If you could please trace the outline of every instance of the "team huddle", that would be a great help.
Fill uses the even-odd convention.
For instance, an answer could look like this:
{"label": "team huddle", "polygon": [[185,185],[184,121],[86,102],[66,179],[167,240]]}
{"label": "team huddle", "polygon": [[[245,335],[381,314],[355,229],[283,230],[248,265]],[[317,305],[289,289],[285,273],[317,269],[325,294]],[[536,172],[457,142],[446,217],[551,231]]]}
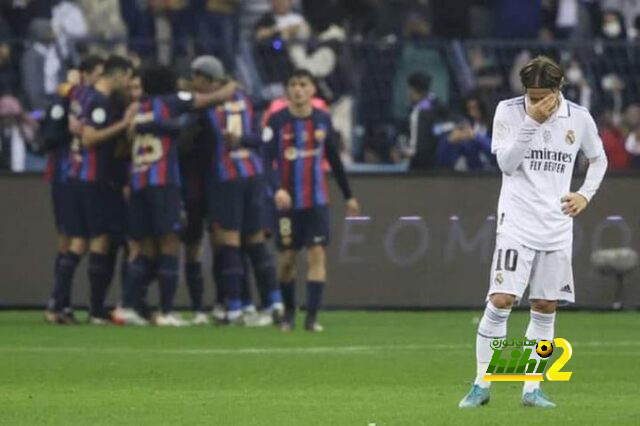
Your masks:
{"label": "team huddle", "polygon": [[[116,56],[103,59],[90,55],[79,66],[80,79],[63,85],[41,128],[44,144],[50,153],[47,177],[51,184],[58,243],[52,295],[45,316],[49,322],[59,324],[75,323],[70,295],[77,265],[87,252],[90,293],[89,321],[93,324],[117,324],[175,326],[210,323],[209,313],[204,311],[202,257],[204,238],[208,233],[213,259],[213,280],[215,284],[215,301],[212,316],[220,324],[263,326],[277,323],[284,332],[295,328],[296,298],[296,254],[305,248],[308,264],[305,330],[323,331],[317,319],[326,278],[325,248],[329,241],[329,228],[327,166],[331,169],[347,202],[347,215],[358,215],[360,206],[353,196],[341,161],[329,113],[316,106],[314,77],[306,70],[295,70],[286,81],[286,95],[257,125],[251,100],[234,81],[228,78],[220,61],[211,56],[199,56],[192,63],[188,90],[178,90],[178,79],[168,67],[152,67],[137,73],[126,59]],[[184,246],[184,272],[194,313],[192,321],[186,321],[173,308],[180,270],[180,250]],[[123,250],[121,270],[121,301],[113,312],[106,312],[105,300],[116,270],[118,251]],[[159,312],[153,313],[145,298],[150,285],[157,281],[159,289]],[[251,296],[250,281],[256,282],[260,303],[256,310]],[[277,262],[267,240],[275,235]]]}
{"label": "team huddle", "polygon": [[[306,331],[323,331],[317,317],[327,276],[325,247],[329,242],[329,227],[327,167],[331,168],[346,202],[347,215],[359,215],[359,204],[353,196],[338,151],[330,117],[315,96],[314,77],[306,70],[295,70],[285,82],[287,97],[273,103],[257,127],[251,100],[225,74],[222,64],[213,56],[202,56],[193,60],[188,90],[178,90],[176,76],[166,67],[154,67],[135,75],[128,61],[116,56],[104,60],[89,56],[80,66],[81,81],[66,86],[49,110],[42,128],[44,144],[51,151],[47,176],[51,183],[56,225],[59,235],[54,288],[45,318],[52,323],[74,323],[70,292],[77,264],[88,251],[90,292],[90,323],[179,326],[190,324],[175,312],[173,304],[180,270],[180,249],[184,246],[184,271],[194,313],[192,324],[209,324],[209,313],[203,310],[202,244],[207,230],[214,262],[212,273],[216,290],[213,316],[218,323],[254,326],[278,324],[283,331],[294,330],[296,309],[296,254],[304,248],[308,265],[306,279]],[[507,337],[507,321],[514,306],[529,288],[530,321],[525,334],[527,341],[553,341],[558,302],[574,302],[575,292],[571,265],[573,217],[581,213],[598,190],[608,164],[594,121],[586,109],[563,98],[564,71],[548,57],[536,57],[519,72],[526,95],[500,102],[493,122],[492,149],[503,175],[497,218],[497,235],[486,307],[476,334],[476,379],[459,405],[462,409],[479,407],[490,402],[490,382],[484,379],[492,354],[491,341]],[[114,312],[106,312],[105,299],[114,274],[118,250],[125,250],[122,272],[122,300]],[[525,381],[522,397],[524,406],[552,407],[556,406],[541,390],[539,381]],[[570,192],[573,168],[580,153],[589,163],[584,184],[575,192]],[[146,301],[147,289],[156,280],[160,286],[159,312],[152,316]],[[260,310],[252,306],[249,271],[258,287]],[[266,241],[273,235],[278,252],[276,261]]]}

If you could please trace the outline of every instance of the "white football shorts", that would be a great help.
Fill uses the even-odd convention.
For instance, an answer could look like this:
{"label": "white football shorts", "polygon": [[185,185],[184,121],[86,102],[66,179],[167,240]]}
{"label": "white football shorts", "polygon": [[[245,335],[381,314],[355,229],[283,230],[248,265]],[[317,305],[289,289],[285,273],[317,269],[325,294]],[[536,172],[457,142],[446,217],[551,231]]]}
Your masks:
{"label": "white football shorts", "polygon": [[552,251],[542,251],[533,249],[516,242],[504,234],[498,234],[496,240],[496,246],[491,267],[490,286],[487,298],[491,295],[497,293],[513,294],[519,302],[528,286],[529,288],[529,299],[554,300],[562,303],[574,303],[575,299],[574,281],[572,267],[572,251],[571,247],[565,249]]}

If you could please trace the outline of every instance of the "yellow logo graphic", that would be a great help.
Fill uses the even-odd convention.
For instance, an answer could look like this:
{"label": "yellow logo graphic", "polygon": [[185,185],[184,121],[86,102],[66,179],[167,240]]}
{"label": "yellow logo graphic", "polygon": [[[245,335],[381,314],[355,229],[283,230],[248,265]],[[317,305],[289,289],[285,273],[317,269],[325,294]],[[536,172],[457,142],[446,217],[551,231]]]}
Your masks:
{"label": "yellow logo graphic", "polygon": [[[553,342],[545,340],[538,341],[525,339],[519,341],[494,338],[490,345],[494,353],[483,379],[485,381],[542,381],[546,380],[551,381],[569,381],[573,372],[561,371],[572,356],[572,347],[566,339],[556,337]],[[561,356],[548,366],[549,358],[554,352],[554,348],[562,349]],[[531,357],[533,351],[531,347],[535,346],[536,353],[540,358]],[[509,351],[502,357],[504,351]]]}
{"label": "yellow logo graphic", "polygon": [[565,140],[567,144],[572,145],[575,141],[576,138],[575,133],[573,130],[568,130],[567,134],[566,135]]}
{"label": "yellow logo graphic", "polygon": [[288,147],[284,152],[284,156],[286,160],[292,161],[298,158],[298,150],[294,147]]}
{"label": "yellow logo graphic", "polygon": [[542,358],[548,358],[553,352],[553,347],[552,343],[546,340],[541,340],[543,341],[538,342],[536,348],[536,353]]}
{"label": "yellow logo graphic", "polygon": [[322,129],[316,129],[314,133],[314,136],[316,140],[321,142],[324,141],[327,135],[326,131]]}

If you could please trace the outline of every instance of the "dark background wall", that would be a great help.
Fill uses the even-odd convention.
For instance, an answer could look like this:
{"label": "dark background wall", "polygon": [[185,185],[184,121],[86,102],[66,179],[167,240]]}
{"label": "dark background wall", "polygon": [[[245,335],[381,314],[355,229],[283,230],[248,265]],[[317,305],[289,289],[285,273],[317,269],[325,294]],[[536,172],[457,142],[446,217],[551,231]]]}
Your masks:
{"label": "dark background wall", "polygon": [[[329,282],[325,304],[335,307],[466,307],[482,305],[488,286],[489,266],[494,245],[495,211],[500,183],[499,176],[358,176],[351,179],[367,220],[343,220],[343,202],[332,184],[333,213],[332,220],[332,240],[329,252]],[[25,306],[44,305],[51,287],[55,240],[48,185],[38,176],[0,176],[0,306]],[[577,293],[577,307],[609,306],[613,296],[613,281],[597,274],[590,265],[589,259],[593,249],[621,246],[629,246],[639,250],[640,199],[637,195],[640,179],[623,176],[610,176],[605,181],[599,193],[584,214],[575,221],[574,246],[574,270]],[[76,275],[73,300],[76,305],[86,305],[88,287],[84,263]],[[640,306],[640,273],[636,271],[629,276],[626,295],[628,306]],[[205,299],[211,303],[210,257],[207,250],[205,263],[207,282]],[[178,305],[189,306],[185,286],[181,283],[178,298]],[[117,279],[110,293],[110,301],[115,302],[120,294],[120,283]]]}

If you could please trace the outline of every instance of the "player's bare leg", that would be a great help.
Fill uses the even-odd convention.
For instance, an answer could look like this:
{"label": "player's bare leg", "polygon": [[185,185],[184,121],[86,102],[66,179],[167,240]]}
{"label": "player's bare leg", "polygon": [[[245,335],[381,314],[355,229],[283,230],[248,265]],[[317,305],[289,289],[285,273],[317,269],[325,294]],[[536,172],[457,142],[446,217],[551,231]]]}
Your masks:
{"label": "player's bare leg", "polygon": [[476,338],[476,361],[477,367],[475,380],[468,394],[459,403],[459,408],[472,408],[481,406],[487,404],[490,398],[489,393],[489,389],[491,382],[482,380],[485,374],[493,353],[490,344],[496,338],[505,339],[507,334],[507,322],[515,299],[514,295],[502,293],[495,293],[490,296],[483,315],[479,323]]}
{"label": "player's bare leg", "polygon": [[[553,343],[554,334],[555,314],[557,306],[557,301],[533,299],[529,301],[531,305],[530,315],[530,319],[525,336],[527,339],[536,341],[547,340]],[[523,390],[522,402],[525,406],[529,406],[545,408],[552,408],[556,406],[540,389],[540,382],[529,381],[524,383]],[[540,358],[534,350],[531,356],[539,362]]]}

